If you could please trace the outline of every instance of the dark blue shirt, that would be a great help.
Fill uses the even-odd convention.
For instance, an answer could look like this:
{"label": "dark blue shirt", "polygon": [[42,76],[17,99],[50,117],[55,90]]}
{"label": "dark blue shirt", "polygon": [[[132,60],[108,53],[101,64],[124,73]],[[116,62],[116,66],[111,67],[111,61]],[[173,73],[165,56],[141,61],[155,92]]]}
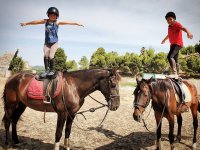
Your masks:
{"label": "dark blue shirt", "polygon": [[45,43],[54,43],[58,42],[58,34],[57,36],[58,30],[58,25],[55,23],[57,22],[49,23],[48,19],[45,25]]}

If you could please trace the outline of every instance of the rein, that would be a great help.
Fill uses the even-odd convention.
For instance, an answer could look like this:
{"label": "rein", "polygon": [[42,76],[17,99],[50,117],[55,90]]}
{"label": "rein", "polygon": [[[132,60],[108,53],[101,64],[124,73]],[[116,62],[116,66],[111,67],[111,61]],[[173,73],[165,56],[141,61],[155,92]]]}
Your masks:
{"label": "rein", "polygon": [[[84,117],[84,113],[89,112],[94,112],[98,109],[105,107],[108,107],[108,108],[105,114],[103,119],[96,128],[100,127],[104,121],[107,115],[109,110],[109,105],[108,105],[106,104],[101,103],[101,102],[89,95],[88,96],[96,102],[102,105],[100,106],[95,108],[91,108],[87,110],[79,112],[74,114],[76,116],[77,114],[81,114],[84,118],[86,120],[87,120],[85,116]],[[74,119],[71,114],[70,114],[68,110],[65,102],[65,98],[63,92],[64,91],[63,88],[64,88],[62,83],[62,101],[64,105],[64,107],[66,111],[71,119],[73,121]],[[109,92],[109,100],[107,101],[108,103],[109,104],[111,103],[111,98],[115,97],[119,97],[119,95],[112,95],[111,93],[111,89]],[[72,122],[76,125],[76,127],[84,131],[91,131],[88,129],[84,129],[80,127],[74,122]],[[108,84],[109,88],[111,88],[111,85],[110,85],[112,81],[111,80],[112,76],[111,78],[110,76]],[[65,80],[64,82],[66,82]]]}
{"label": "rein", "polygon": [[[101,102],[94,98],[90,95],[87,95],[96,102],[102,105],[100,106],[95,108],[91,108],[87,110],[76,113],[75,115],[80,114],[84,117],[85,120],[87,120],[83,113],[90,112],[94,112],[98,109],[105,107],[108,107],[108,105],[106,104],[101,103]],[[102,124],[106,117],[109,109],[107,109],[107,111],[103,119],[99,125],[96,127],[98,127]]]}

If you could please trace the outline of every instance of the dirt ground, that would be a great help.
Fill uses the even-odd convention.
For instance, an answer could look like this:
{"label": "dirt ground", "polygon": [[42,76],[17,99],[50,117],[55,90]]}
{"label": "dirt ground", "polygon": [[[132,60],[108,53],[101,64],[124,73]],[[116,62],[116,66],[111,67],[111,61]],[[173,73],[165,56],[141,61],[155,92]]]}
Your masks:
{"label": "dirt ground", "polygon": [[[147,119],[146,118],[150,110],[149,106],[144,115],[148,127],[150,132],[144,128],[142,123],[139,123],[133,120],[132,114],[133,112],[133,87],[127,86],[120,86],[121,103],[119,109],[116,111],[109,111],[108,115],[103,123],[101,127],[97,127],[102,120],[106,112],[106,108],[100,109],[93,113],[89,113],[89,112],[85,114],[87,121],[80,115],[78,115],[74,122],[70,138],[70,144],[72,150],[94,150],[92,149],[101,150],[138,150],[155,149],[156,130],[156,126],[153,109]],[[13,149],[40,150],[46,150],[53,149],[54,140],[56,125],[56,121],[57,117],[56,113],[46,113],[46,124],[43,120],[44,113],[40,112],[27,108],[23,114],[21,120],[18,124],[17,129],[21,145],[9,149]],[[182,138],[181,143],[175,143],[175,150],[187,150],[191,149],[193,133],[192,117],[190,112],[183,114]],[[162,148],[166,150],[170,149],[168,138],[168,122],[164,118],[162,126]],[[99,105],[91,99],[92,98],[87,97],[84,105],[81,110],[85,110],[92,107],[98,107]],[[5,131],[2,124],[0,127],[0,149],[5,149],[4,143],[5,139]],[[103,97],[100,92],[96,92],[90,95],[106,103]],[[0,77],[0,96],[1,96],[6,79]],[[2,100],[0,100],[0,119],[2,118],[4,113],[4,109]],[[197,148],[200,149],[200,134],[198,128],[197,137]],[[131,78],[123,78],[121,82],[133,82]],[[61,144],[61,149],[63,149],[64,133],[60,142]],[[175,135],[177,132],[177,124],[175,124]],[[198,119],[200,122],[200,115],[198,112]],[[89,130],[90,131],[84,131],[78,128]]]}

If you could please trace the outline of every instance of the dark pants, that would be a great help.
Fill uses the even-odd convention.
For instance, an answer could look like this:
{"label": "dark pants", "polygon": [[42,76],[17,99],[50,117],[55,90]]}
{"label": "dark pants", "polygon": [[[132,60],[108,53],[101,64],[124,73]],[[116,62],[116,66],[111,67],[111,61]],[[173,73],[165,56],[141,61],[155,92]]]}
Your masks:
{"label": "dark pants", "polygon": [[179,51],[182,47],[178,45],[174,44],[172,46],[171,44],[170,50],[168,54],[167,58],[171,67],[173,71],[173,73],[178,73],[179,69],[178,58]]}

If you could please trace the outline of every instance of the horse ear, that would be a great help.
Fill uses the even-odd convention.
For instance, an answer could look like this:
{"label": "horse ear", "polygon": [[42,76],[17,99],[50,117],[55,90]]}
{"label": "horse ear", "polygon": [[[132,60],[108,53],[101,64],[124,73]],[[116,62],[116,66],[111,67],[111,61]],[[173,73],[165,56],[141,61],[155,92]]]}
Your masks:
{"label": "horse ear", "polygon": [[136,77],[137,85],[142,79],[139,73],[138,75],[137,73]]}
{"label": "horse ear", "polygon": [[112,67],[114,68],[110,69],[111,75],[117,76],[116,77],[119,82],[121,79],[121,77],[119,73],[120,71],[118,67]]}

